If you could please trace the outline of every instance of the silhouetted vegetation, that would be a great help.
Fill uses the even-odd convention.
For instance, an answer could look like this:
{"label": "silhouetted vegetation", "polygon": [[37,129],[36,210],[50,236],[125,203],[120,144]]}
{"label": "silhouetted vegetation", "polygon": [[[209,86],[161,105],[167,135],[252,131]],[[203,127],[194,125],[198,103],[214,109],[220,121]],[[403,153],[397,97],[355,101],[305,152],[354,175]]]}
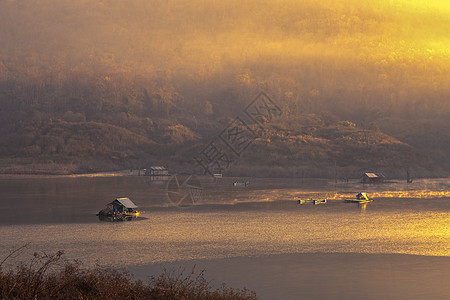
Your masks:
{"label": "silhouetted vegetation", "polygon": [[450,158],[446,154],[450,146],[450,65],[447,29],[450,25],[448,7],[441,2],[399,1],[295,1],[189,1],[130,0],[126,5],[120,1],[43,1],[1,1],[0,6],[0,126],[0,172],[20,172],[33,169],[36,164],[60,166],[57,172],[66,173],[140,167],[156,162],[179,164],[186,162],[206,143],[223,129],[229,121],[241,113],[258,91],[265,90],[277,103],[284,112],[265,133],[265,142],[258,141],[257,155],[242,162],[246,167],[293,166],[318,169],[333,168],[334,163],[346,168],[395,168],[411,166],[415,174],[438,175],[450,169]]}
{"label": "silhouetted vegetation", "polygon": [[194,276],[194,270],[187,275],[182,272],[166,271],[158,277],[150,277],[148,284],[138,280],[131,280],[131,276],[127,272],[114,269],[97,267],[93,269],[85,269],[77,262],[70,262],[62,258],[64,253],[60,251],[52,255],[35,253],[33,258],[29,264],[21,264],[15,269],[7,271],[1,269],[4,260],[0,265],[0,298],[5,299],[225,299],[257,299],[255,293],[246,289],[237,289],[229,288],[224,285],[218,289],[212,289],[204,276],[204,271]]}

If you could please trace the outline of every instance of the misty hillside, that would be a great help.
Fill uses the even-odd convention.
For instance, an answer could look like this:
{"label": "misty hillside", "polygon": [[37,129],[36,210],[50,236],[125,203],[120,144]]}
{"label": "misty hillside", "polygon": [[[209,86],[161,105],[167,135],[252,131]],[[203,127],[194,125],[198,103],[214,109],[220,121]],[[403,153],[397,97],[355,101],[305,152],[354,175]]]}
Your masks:
{"label": "misty hillside", "polygon": [[53,166],[63,172],[79,172],[142,167],[151,164],[167,164],[176,169],[192,168],[193,157],[243,111],[259,91],[266,91],[283,113],[262,131],[252,124],[259,137],[228,171],[238,175],[273,174],[276,169],[279,176],[333,176],[337,168],[341,177],[351,177],[363,170],[379,170],[400,176],[408,166],[420,176],[442,176],[450,171],[450,45],[450,6],[442,1],[332,0],[231,1],[133,0],[128,1],[9,0],[0,2],[0,166],[2,172],[27,171],[34,164]]}

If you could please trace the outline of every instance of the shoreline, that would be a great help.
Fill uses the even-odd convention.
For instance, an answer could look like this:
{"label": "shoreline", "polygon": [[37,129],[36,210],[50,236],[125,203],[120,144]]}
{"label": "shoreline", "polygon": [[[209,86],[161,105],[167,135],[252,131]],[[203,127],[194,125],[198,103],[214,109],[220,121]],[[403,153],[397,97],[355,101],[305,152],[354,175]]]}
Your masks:
{"label": "shoreline", "polygon": [[[307,299],[336,299],[351,292],[355,299],[444,299],[450,291],[449,287],[446,283],[450,273],[450,256],[430,256],[410,254],[336,253],[320,253],[301,253],[277,254],[254,257],[238,257],[185,261],[132,266],[125,267],[133,276],[134,280],[146,280],[148,276],[155,275],[165,270],[169,271],[200,272],[204,270],[207,278],[213,278],[212,285],[219,286],[223,281],[235,289],[244,286],[256,292],[260,299],[298,299],[300,294]],[[409,265],[413,265],[423,270],[419,273],[411,273]],[[418,286],[414,285],[421,280],[424,284]],[[423,298],[416,298],[419,293]]]}
{"label": "shoreline", "polygon": [[58,178],[75,178],[88,177],[86,178],[93,177],[91,178],[98,177],[107,177],[130,176],[144,176],[135,174],[135,169],[132,173],[128,170],[122,170],[120,171],[108,171],[92,173],[85,173],[63,174],[57,174],[59,173],[51,174],[41,174],[19,173],[0,173],[0,178]]}
{"label": "shoreline", "polygon": [[[17,161],[5,158],[0,158],[0,176],[39,176],[58,177],[62,176],[75,177],[100,177],[123,176],[138,175],[138,172],[153,165],[161,165],[166,167],[170,173],[176,174],[187,173],[195,173],[192,164],[188,164],[184,162],[178,163],[174,161],[159,160],[151,162],[141,163],[125,163],[121,164],[107,163],[100,161],[90,161],[83,164],[73,162],[33,161],[33,159],[21,160]],[[335,180],[339,183],[345,182],[349,180],[359,180],[362,174],[366,172],[373,172],[386,174],[386,180],[395,180],[406,181],[406,171],[401,168],[369,166],[346,166],[337,168],[331,165],[278,166],[269,166],[262,164],[245,164],[241,163],[233,165],[230,169],[224,171],[226,177],[248,178],[275,178],[298,179],[322,179]],[[438,178],[445,178],[450,177],[450,171],[435,168],[431,170],[418,167],[411,172],[411,178],[415,179]]]}
{"label": "shoreline", "polygon": [[[126,170],[104,171],[92,173],[78,173],[62,174],[58,172],[52,173],[0,173],[0,178],[80,178],[84,177],[88,178],[103,177],[118,177],[122,176],[143,177],[147,175],[140,175],[138,169],[129,170],[125,169]],[[288,179],[311,180],[334,180],[334,178],[320,177],[264,177],[242,176],[224,176],[222,177],[231,179],[236,178],[246,178],[269,179]],[[405,183],[404,178],[392,178],[383,183],[371,184],[365,184],[369,186],[382,186],[386,184]],[[432,177],[426,176],[428,177],[415,177],[414,180],[439,179],[445,179],[450,178],[450,176],[440,176]],[[359,178],[349,178],[348,181],[337,180],[336,184],[355,183],[361,183]],[[193,175],[200,178],[210,178],[209,176],[201,175],[197,175]],[[173,176],[178,174],[171,174],[168,176]]]}

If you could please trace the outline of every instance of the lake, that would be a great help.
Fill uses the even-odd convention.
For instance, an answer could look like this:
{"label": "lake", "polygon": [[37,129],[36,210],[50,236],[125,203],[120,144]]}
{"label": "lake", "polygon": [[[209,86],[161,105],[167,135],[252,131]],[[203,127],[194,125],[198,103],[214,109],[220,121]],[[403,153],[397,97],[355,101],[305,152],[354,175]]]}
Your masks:
{"label": "lake", "polygon": [[[165,268],[191,271],[194,266],[197,273],[203,269],[214,287],[224,282],[235,288],[245,287],[255,290],[261,299],[447,299],[450,294],[450,179],[420,179],[410,184],[395,182],[377,185],[363,185],[357,182],[341,183],[325,180],[287,179],[250,179],[247,187],[233,187],[234,178],[219,179],[215,182],[202,177],[193,184],[202,194],[187,198],[196,201],[195,205],[175,196],[186,195],[182,185],[186,178],[179,177],[178,186],[172,182],[155,182],[144,176],[78,177],[4,177],[0,178],[0,209],[3,213],[0,223],[0,259],[14,249],[29,242],[29,257],[35,251],[55,252],[63,249],[67,258],[81,260],[85,266],[101,265],[127,268],[139,279],[158,274]],[[116,197],[128,197],[144,211],[143,217],[129,222],[112,223],[99,221],[95,214]],[[358,191],[366,191],[375,201],[366,205],[343,202],[348,198],[353,198]],[[328,199],[326,205],[298,204],[297,199]],[[21,257],[27,261],[26,253]]]}

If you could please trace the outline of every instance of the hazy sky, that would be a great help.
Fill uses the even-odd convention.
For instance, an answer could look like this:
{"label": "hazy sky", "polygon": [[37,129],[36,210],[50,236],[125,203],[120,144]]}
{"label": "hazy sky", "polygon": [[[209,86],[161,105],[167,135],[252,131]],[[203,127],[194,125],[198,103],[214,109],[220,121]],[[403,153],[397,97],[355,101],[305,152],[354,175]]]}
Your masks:
{"label": "hazy sky", "polygon": [[392,85],[420,86],[440,91],[449,91],[450,71],[450,2],[437,0],[379,0],[369,1],[343,0],[297,1],[291,0],[263,1],[147,0],[76,1],[72,0],[1,0],[0,7],[0,74],[13,73],[38,75],[42,73],[87,70],[107,75],[119,72],[152,72],[161,68],[203,80],[223,71],[267,79],[273,73],[289,76],[296,80],[325,81],[328,86],[357,85],[386,86],[387,82]]}

